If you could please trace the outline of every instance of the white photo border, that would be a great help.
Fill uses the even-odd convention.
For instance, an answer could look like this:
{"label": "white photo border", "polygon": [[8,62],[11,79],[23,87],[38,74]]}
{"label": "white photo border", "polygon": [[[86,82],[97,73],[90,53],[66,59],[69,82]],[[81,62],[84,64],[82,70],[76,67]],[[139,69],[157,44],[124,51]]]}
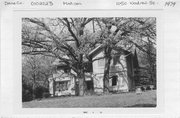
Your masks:
{"label": "white photo border", "polygon": [[[97,114],[118,114],[123,115],[131,113],[131,115],[134,114],[160,114],[164,113],[164,92],[165,94],[164,87],[164,82],[163,78],[164,68],[164,58],[163,60],[164,55],[164,51],[163,30],[163,17],[162,10],[153,11],[149,10],[115,10],[92,10],[94,11],[89,10],[83,11],[85,10],[68,10],[58,11],[54,10],[50,11],[36,11],[20,10],[16,10],[15,12],[14,10],[13,21],[13,42],[13,55],[13,61],[14,59],[13,66],[13,78],[14,76],[13,85],[13,110],[14,114],[28,114],[26,115],[36,114],[40,115],[41,114],[52,114],[56,115],[61,114],[83,114],[87,111],[90,114],[94,113]],[[157,97],[157,106],[153,108],[23,108],[22,105],[22,57],[21,38],[22,18],[26,18],[24,17],[37,17],[41,18],[52,17],[156,17],[157,33],[157,39],[156,37],[157,46],[157,93],[156,91]]]}

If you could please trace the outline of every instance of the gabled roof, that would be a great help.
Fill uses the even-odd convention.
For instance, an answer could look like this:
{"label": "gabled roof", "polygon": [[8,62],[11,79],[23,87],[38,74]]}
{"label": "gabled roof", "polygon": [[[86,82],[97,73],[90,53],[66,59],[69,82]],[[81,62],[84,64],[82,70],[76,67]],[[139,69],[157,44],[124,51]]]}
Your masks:
{"label": "gabled roof", "polygon": [[90,57],[91,57],[99,52],[101,52],[104,48],[104,46],[103,45],[99,45],[99,46],[92,50],[88,55]]}
{"label": "gabled roof", "polygon": [[64,65],[65,65],[65,63],[59,59],[55,59],[55,60],[52,64],[53,66]]}
{"label": "gabled roof", "polygon": [[[119,47],[113,47],[113,50],[117,51],[120,52],[118,51],[123,51],[125,55],[129,56],[127,55],[133,55],[135,58],[136,59],[132,61],[134,61],[134,64],[135,62],[137,67],[139,65],[138,62],[136,50],[135,49],[134,54],[131,52],[123,49]],[[100,45],[98,46],[89,53],[88,56],[92,58],[93,57],[99,53],[104,50],[105,46],[104,48],[104,45]],[[66,65],[64,62],[59,59],[56,59],[52,64],[55,66]],[[67,56],[63,56],[65,58],[69,58]]]}
{"label": "gabled roof", "polygon": [[[99,53],[104,50],[105,47],[103,45],[99,45],[99,46],[95,48],[95,49],[90,52],[88,56],[91,57],[95,57],[93,56]],[[120,51],[122,51],[126,54],[132,53],[130,52],[125,50],[119,47],[113,47],[113,50]]]}

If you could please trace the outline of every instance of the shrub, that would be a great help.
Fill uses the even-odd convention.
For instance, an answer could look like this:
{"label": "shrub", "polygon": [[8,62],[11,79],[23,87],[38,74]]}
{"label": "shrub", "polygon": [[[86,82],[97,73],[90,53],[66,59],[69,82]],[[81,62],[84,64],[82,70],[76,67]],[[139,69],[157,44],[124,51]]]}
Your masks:
{"label": "shrub", "polygon": [[43,94],[46,92],[48,92],[48,89],[42,86],[38,86],[37,88],[36,86],[35,93],[35,98],[43,98]]}
{"label": "shrub", "polygon": [[143,87],[140,88],[142,89],[140,90],[145,91],[145,88]]}
{"label": "shrub", "polygon": [[33,99],[32,91],[32,87],[31,86],[24,83],[23,82],[22,91],[22,100],[23,102],[30,101]]}
{"label": "shrub", "polygon": [[[22,102],[30,101],[33,100],[33,89],[32,84],[28,83],[24,81],[22,81]],[[37,99],[45,97],[46,98],[50,96],[47,94],[49,94],[48,90],[49,89],[43,86],[37,86],[34,91],[34,97]]]}
{"label": "shrub", "polygon": [[49,92],[44,92],[43,94],[43,98],[47,98],[51,96],[50,95]]}
{"label": "shrub", "polygon": [[150,86],[147,86],[146,90],[151,90]]}

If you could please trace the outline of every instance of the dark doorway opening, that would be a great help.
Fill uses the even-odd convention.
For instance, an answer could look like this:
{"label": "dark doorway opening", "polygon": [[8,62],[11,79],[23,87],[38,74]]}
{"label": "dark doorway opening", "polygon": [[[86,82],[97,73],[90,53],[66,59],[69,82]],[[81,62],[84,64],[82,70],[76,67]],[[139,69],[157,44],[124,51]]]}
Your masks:
{"label": "dark doorway opening", "polygon": [[93,81],[86,81],[87,89],[88,90],[93,90]]}
{"label": "dark doorway opening", "polygon": [[116,76],[112,76],[112,86],[116,86],[117,84],[117,80],[118,76],[114,75]]}

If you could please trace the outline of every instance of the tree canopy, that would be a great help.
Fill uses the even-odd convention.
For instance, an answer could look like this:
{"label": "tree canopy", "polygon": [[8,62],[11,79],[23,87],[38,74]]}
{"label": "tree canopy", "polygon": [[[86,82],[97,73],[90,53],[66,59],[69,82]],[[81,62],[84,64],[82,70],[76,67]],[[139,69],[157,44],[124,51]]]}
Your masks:
{"label": "tree canopy", "polygon": [[[89,59],[88,55],[90,51],[91,51],[100,44],[106,47],[117,47],[126,50],[132,51],[136,48],[138,53],[142,58],[139,59],[142,64],[149,64],[145,67],[151,67],[150,72],[152,76],[154,72],[154,66],[156,62],[156,19],[152,17],[141,17],[143,18],[129,17],[125,18],[125,17],[100,18],[83,18],[22,18],[22,53],[24,56],[31,55],[40,55],[55,58],[53,59],[58,59],[68,65],[76,73],[78,80],[84,80],[84,69],[85,64]],[[82,90],[84,89],[82,85],[83,81],[78,81],[82,83],[78,85]]]}

